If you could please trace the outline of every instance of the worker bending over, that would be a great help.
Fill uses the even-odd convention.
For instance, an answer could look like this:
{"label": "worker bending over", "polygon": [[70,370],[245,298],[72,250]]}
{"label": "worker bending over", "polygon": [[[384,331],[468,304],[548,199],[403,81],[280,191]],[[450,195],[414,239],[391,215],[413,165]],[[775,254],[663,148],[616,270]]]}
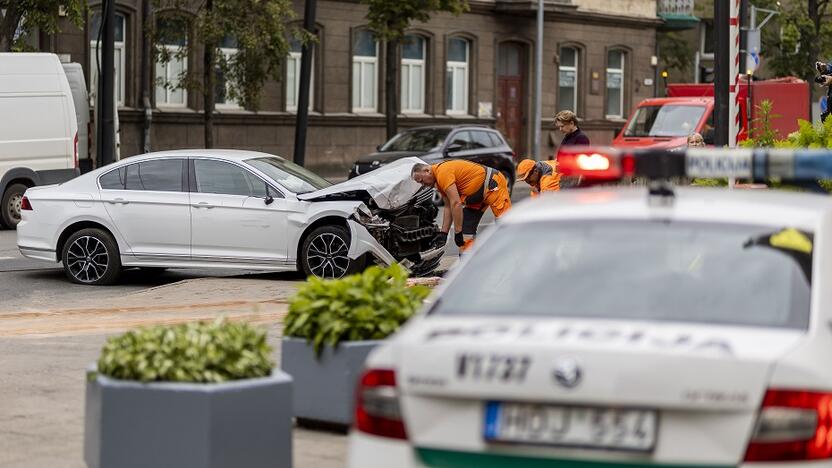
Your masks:
{"label": "worker bending over", "polygon": [[494,169],[464,160],[449,160],[432,165],[417,163],[412,170],[412,179],[426,187],[435,187],[441,195],[444,201],[442,232],[447,235],[453,223],[455,244],[463,251],[469,247],[476,235],[478,226],[486,209],[490,207],[496,219],[500,217],[512,207],[506,179],[502,173]]}
{"label": "worker bending over", "polygon": [[529,159],[524,159],[517,165],[517,181],[525,181],[531,188],[531,196],[536,197],[542,192],[554,192],[560,190],[560,175],[557,171],[557,161],[536,161]]}

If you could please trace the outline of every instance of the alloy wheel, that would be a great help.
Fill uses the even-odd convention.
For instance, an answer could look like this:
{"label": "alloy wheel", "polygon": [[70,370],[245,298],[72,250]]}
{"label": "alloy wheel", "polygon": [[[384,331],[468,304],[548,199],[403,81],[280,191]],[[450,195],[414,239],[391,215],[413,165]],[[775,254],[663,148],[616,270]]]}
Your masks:
{"label": "alloy wheel", "polygon": [[99,239],[91,236],[82,236],[75,240],[71,245],[67,251],[67,267],[70,273],[74,278],[83,283],[93,283],[101,279],[107,271],[109,264],[109,256],[106,247]]}
{"label": "alloy wheel", "polygon": [[313,239],[309,245],[307,260],[311,272],[316,276],[327,279],[335,279],[343,277],[349,268],[348,246],[344,239],[332,233],[322,233]]}

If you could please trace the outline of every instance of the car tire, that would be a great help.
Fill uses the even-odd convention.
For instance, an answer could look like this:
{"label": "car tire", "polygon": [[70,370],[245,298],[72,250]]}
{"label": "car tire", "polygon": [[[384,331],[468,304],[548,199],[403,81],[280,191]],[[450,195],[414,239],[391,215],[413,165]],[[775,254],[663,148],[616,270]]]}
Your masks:
{"label": "car tire", "polygon": [[314,276],[325,279],[337,279],[362,271],[366,263],[366,257],[362,256],[355,260],[349,259],[347,255],[350,243],[349,231],[344,226],[330,225],[316,228],[304,239],[300,252],[300,265],[303,272],[308,276]]}
{"label": "car tire", "polygon": [[21,214],[20,210],[22,197],[28,188],[25,184],[17,183],[9,186],[2,195],[2,201],[0,201],[0,220],[6,228],[14,229],[21,220]]}
{"label": "car tire", "polygon": [[88,228],[79,231],[69,236],[62,249],[61,258],[66,276],[74,283],[89,285],[109,285],[116,282],[121,273],[120,253],[116,242],[111,235],[103,230],[95,228]]}

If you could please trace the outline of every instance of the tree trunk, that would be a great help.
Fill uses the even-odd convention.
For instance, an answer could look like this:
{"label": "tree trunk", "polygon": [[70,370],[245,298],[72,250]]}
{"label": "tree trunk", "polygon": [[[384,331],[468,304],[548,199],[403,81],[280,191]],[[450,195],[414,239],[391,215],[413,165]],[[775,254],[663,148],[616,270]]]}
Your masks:
{"label": "tree trunk", "polygon": [[[821,20],[819,13],[819,6],[817,0],[808,0],[808,9],[807,14],[813,24],[814,31],[814,35],[809,42],[809,56],[811,61],[810,65],[813,69],[815,61],[821,61],[828,64],[828,59],[819,57],[819,44],[818,44]],[[814,101],[812,89],[812,85],[810,85],[809,98],[808,97],[809,115],[811,120]],[[808,74],[807,81],[811,82],[814,72]]]}
{"label": "tree trunk", "polygon": [[[203,64],[203,85],[204,107],[204,145],[207,150],[214,147],[213,121],[215,104],[215,71],[214,67],[215,61],[215,44],[206,42],[204,45]],[[213,0],[206,0],[206,9],[209,19],[212,14]]]}
{"label": "tree trunk", "polygon": [[0,52],[11,52],[14,41],[14,35],[17,30],[17,27],[21,19],[21,15],[17,12],[16,2],[12,2],[10,6],[0,18],[3,18],[0,21]]}
{"label": "tree trunk", "polygon": [[397,75],[399,68],[398,54],[399,44],[399,40],[391,40],[386,43],[385,74],[385,90],[386,106],[385,104],[387,140],[388,140],[397,134],[398,99],[399,93],[397,93]]}

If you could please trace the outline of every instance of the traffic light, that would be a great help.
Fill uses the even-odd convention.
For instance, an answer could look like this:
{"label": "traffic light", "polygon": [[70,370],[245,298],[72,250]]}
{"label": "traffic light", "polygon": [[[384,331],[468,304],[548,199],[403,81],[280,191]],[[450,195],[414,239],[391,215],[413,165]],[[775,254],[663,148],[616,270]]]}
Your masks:
{"label": "traffic light", "polygon": [[699,77],[700,75],[699,83],[714,83],[714,67],[699,67],[699,72],[700,70]]}

